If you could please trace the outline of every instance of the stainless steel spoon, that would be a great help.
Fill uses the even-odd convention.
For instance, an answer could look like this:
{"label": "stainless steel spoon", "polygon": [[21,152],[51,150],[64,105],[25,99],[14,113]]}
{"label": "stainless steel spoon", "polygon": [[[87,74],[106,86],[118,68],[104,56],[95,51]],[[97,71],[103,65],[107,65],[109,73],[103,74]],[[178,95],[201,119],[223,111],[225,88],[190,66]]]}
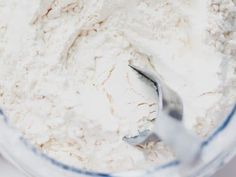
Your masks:
{"label": "stainless steel spoon", "polygon": [[158,115],[159,119],[155,121],[155,125],[153,130],[145,130],[139,133],[139,135],[131,137],[126,136],[122,139],[131,145],[137,146],[141,146],[152,141],[153,142],[161,141],[161,140],[171,148],[173,149],[176,155],[179,160],[186,164],[192,164],[199,160],[200,154],[201,140],[197,136],[193,135],[190,131],[185,128],[182,122],[183,116],[183,104],[181,99],[179,95],[168,86],[164,83],[158,75],[146,70],[133,65],[129,66],[145,78],[152,82],[156,89],[158,96],[159,108]]}

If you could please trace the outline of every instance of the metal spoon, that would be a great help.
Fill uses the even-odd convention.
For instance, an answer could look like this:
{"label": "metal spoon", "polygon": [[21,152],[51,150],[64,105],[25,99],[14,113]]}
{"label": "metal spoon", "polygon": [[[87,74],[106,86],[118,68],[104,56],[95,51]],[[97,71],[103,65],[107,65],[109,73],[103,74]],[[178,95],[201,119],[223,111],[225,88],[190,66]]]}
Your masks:
{"label": "metal spoon", "polygon": [[153,130],[145,130],[139,133],[139,135],[131,137],[126,136],[122,139],[131,145],[137,146],[141,146],[147,143],[161,141],[161,140],[171,148],[173,149],[176,155],[179,160],[186,164],[193,164],[199,160],[200,154],[201,140],[190,132],[190,131],[185,128],[182,122],[183,116],[183,104],[181,99],[179,95],[163,82],[158,75],[146,70],[133,65],[128,65],[133,69],[140,74],[145,78],[152,82],[156,89],[158,95],[159,109],[158,113],[159,119],[155,123]]}

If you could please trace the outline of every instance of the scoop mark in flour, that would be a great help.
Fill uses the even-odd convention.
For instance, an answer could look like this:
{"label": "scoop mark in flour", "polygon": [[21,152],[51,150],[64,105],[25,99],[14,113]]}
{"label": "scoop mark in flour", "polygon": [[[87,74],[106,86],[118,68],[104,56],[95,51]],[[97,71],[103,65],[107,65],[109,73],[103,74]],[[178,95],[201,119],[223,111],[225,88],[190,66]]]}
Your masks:
{"label": "scoop mark in flour", "polygon": [[105,85],[107,81],[111,78],[113,71],[114,73],[115,67],[116,66],[112,66],[112,67],[108,72],[108,74],[106,78],[101,84],[103,87]]}
{"label": "scoop mark in flour", "polygon": [[[61,61],[64,63],[68,64],[68,61],[73,52],[73,48],[74,48],[81,37],[84,37],[89,35],[89,31],[92,29],[84,30],[83,29],[84,26],[79,27],[76,31],[75,29],[75,31],[68,40],[66,45],[65,46],[61,56]],[[101,26],[104,22],[106,20],[101,20],[103,21],[100,21],[89,26],[95,26],[97,23],[101,28]],[[96,29],[95,31],[97,32]]]}
{"label": "scoop mark in flour", "polygon": [[[31,24],[35,25],[37,23],[43,19],[44,18],[48,16],[48,15],[52,10],[54,5],[56,4],[57,0],[51,0],[51,4],[50,1],[46,0],[47,1],[43,0],[42,0],[40,4],[40,6],[38,12],[36,12],[36,14],[34,18],[32,20]],[[44,4],[49,4],[47,5]]]}
{"label": "scoop mark in flour", "polygon": [[113,96],[104,90],[106,94],[106,96],[110,104],[110,112],[113,116],[115,112],[115,110],[113,104],[112,97]]}
{"label": "scoop mark in flour", "polygon": [[78,6],[79,5],[75,2],[73,2],[66,5],[66,6],[62,8],[62,12],[67,12],[68,14],[69,11],[73,11],[73,13]]}

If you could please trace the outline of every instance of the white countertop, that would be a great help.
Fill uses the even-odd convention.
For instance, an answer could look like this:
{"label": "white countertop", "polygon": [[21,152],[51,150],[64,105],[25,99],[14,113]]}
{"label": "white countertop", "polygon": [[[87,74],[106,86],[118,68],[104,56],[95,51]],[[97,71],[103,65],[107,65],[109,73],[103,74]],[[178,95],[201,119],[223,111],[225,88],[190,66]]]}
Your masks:
{"label": "white countertop", "polygon": [[[26,177],[25,175],[20,172],[7,162],[2,158],[0,156],[0,177]],[[236,158],[225,167],[216,174],[215,173],[214,177],[235,177],[236,171]]]}
{"label": "white countertop", "polygon": [[0,177],[26,177],[26,176],[22,174],[22,173],[17,170],[11,165],[2,158],[0,156]]}

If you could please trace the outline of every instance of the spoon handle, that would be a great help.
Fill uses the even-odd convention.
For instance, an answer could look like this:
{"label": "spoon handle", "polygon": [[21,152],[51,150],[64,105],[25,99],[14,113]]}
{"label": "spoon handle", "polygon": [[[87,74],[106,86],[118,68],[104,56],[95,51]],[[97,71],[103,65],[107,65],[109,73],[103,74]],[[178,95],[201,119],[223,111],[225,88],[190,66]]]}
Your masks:
{"label": "spoon handle", "polygon": [[202,141],[196,136],[184,127],[183,123],[175,119],[174,119],[167,114],[163,113],[160,113],[161,118],[157,121],[156,120],[155,126],[153,130],[175,153],[177,158],[183,165],[190,166],[195,165],[201,158],[201,147]]}

